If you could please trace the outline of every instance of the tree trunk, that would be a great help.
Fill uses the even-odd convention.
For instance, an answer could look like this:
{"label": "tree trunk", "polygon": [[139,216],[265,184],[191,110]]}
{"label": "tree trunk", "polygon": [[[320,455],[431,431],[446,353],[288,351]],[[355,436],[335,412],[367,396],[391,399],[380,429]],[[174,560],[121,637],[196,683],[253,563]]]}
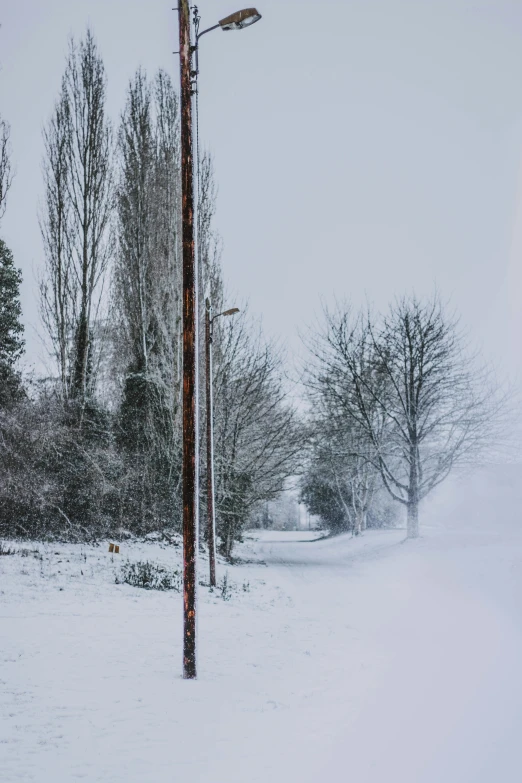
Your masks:
{"label": "tree trunk", "polygon": [[410,475],[408,492],[407,515],[407,538],[417,538],[419,535],[418,509],[419,499],[417,449],[416,444],[410,446]]}
{"label": "tree trunk", "polygon": [[225,558],[230,561],[233,544],[233,539],[232,530],[230,522],[228,522],[227,527],[226,539],[225,546]]}
{"label": "tree trunk", "polygon": [[408,501],[407,508],[407,538],[417,538],[419,535],[418,506],[418,500],[415,498],[414,500]]}
{"label": "tree trunk", "polygon": [[356,513],[355,519],[354,532],[355,536],[360,535],[363,529],[364,519],[364,510],[358,509]]}
{"label": "tree trunk", "polygon": [[73,396],[80,400],[84,404],[87,390],[87,364],[89,345],[89,328],[88,319],[83,305],[77,329],[75,359]]}

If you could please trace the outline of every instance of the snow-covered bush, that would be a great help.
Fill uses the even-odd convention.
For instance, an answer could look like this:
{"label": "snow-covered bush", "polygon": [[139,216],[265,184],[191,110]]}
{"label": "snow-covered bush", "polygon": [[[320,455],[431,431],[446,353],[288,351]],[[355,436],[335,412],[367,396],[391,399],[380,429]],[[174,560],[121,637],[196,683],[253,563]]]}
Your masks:
{"label": "snow-covered bush", "polygon": [[28,399],[9,411],[0,411],[0,453],[3,469],[0,479],[0,534],[6,537],[22,537],[37,540],[94,540],[108,535],[121,521],[119,500],[121,491],[123,466],[112,437],[110,416],[93,403],[80,407],[74,402],[63,402],[51,391],[42,390],[36,400]]}
{"label": "snow-covered bush", "polygon": [[226,572],[223,577],[219,584],[219,588],[221,593],[222,600],[226,601],[230,600],[231,595],[232,591],[232,586],[228,578],[228,573]]}
{"label": "snow-covered bush", "polygon": [[133,562],[127,561],[122,565],[120,574],[116,576],[116,584],[128,584],[134,587],[138,587],[146,589],[152,589],[165,591],[170,590],[180,591],[182,586],[182,578],[180,572],[176,570],[172,571],[158,564],[148,561],[143,561]]}

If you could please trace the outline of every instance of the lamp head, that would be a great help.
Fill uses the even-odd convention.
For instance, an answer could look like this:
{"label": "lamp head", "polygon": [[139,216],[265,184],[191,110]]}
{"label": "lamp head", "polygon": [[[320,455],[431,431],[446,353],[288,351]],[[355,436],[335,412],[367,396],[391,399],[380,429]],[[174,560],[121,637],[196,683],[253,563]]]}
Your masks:
{"label": "lamp head", "polygon": [[222,30],[235,30],[242,29],[251,25],[258,21],[262,18],[256,8],[249,8],[238,11],[219,21]]}
{"label": "lamp head", "polygon": [[240,312],[239,308],[232,308],[230,309],[225,311],[220,315],[226,316],[230,316]]}

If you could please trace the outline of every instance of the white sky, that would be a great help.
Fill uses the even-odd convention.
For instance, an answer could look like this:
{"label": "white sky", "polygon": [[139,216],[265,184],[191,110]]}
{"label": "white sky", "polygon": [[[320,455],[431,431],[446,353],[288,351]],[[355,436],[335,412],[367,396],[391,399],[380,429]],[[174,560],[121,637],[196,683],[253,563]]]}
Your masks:
{"label": "white sky", "polygon": [[[219,188],[218,227],[225,242],[224,267],[229,286],[262,317],[267,332],[298,348],[297,330],[335,295],[384,307],[394,294],[414,290],[424,296],[436,285],[443,297],[450,298],[488,357],[498,360],[505,369],[521,370],[522,300],[522,5],[521,0],[321,0],[257,0],[264,20],[246,31],[231,33],[214,32],[202,39],[200,99],[202,139],[213,151]],[[109,111],[116,122],[124,101],[126,83],[139,64],[152,73],[160,65],[177,77],[177,14],[171,11],[175,0],[0,0],[0,112],[11,124],[17,175],[1,230],[24,273],[23,301],[30,359],[39,354],[35,276],[43,258],[36,213],[41,191],[42,126],[50,113],[59,88],[69,33],[82,36],[87,22],[92,24],[105,60],[109,81]],[[241,6],[233,0],[200,0],[204,28]]]}

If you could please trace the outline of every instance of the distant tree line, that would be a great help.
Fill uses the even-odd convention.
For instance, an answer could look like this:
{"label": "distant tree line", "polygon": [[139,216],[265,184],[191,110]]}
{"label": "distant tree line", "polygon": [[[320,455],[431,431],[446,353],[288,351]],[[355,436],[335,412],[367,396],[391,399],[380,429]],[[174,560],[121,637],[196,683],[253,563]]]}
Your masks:
{"label": "distant tree line", "polygon": [[[115,128],[106,111],[107,82],[103,62],[91,30],[80,43],[71,40],[58,98],[44,131],[44,203],[39,217],[44,251],[44,267],[40,283],[40,304],[43,324],[56,371],[50,378],[39,379],[25,389],[15,365],[23,349],[19,293],[20,275],[6,246],[0,243],[0,294],[3,306],[0,319],[0,419],[2,463],[0,482],[0,535],[94,539],[110,535],[180,532],[181,526],[181,222],[179,101],[169,76],[161,70],[151,79],[139,68],[130,82],[120,118]],[[216,325],[214,337],[215,432],[217,519],[222,552],[228,557],[259,502],[276,497],[297,469],[300,423],[285,396],[282,358],[243,307],[240,316]],[[216,194],[210,156],[200,156],[198,231],[201,313],[207,296],[218,311],[225,301],[220,262],[221,243],[213,227]],[[0,123],[0,215],[4,210],[11,179],[9,127]]]}
{"label": "distant tree line", "polygon": [[[44,202],[39,216],[44,256],[40,284],[41,317],[54,367],[52,376],[24,383],[17,365],[24,348],[19,291],[21,276],[5,243],[0,241],[0,535],[85,540],[159,532],[168,535],[181,529],[182,282],[179,100],[168,74],[160,70],[152,79],[140,68],[130,80],[121,116],[114,126],[106,111],[107,81],[103,62],[91,30],[80,43],[71,40],[58,97],[44,131]],[[328,531],[362,533],[367,527],[397,523],[403,506],[410,538],[419,534],[419,504],[453,469],[488,444],[501,405],[492,380],[469,353],[458,324],[436,296],[424,303],[412,295],[397,300],[385,315],[353,312],[347,304],[324,313],[323,324],[309,331],[307,367],[302,379],[308,407],[299,417],[290,401],[284,355],[266,338],[245,305],[235,317],[216,320],[214,333],[215,469],[217,523],[222,553],[229,558],[248,523],[261,524],[267,504],[280,496],[291,478],[299,481],[301,501]],[[230,306],[221,271],[221,242],[214,228],[216,192],[210,156],[202,154],[199,160],[198,258],[201,324],[208,297],[217,313]],[[9,125],[0,118],[0,219],[4,213],[12,175]],[[202,455],[206,428],[200,427]],[[206,467],[201,461],[202,493]]]}

